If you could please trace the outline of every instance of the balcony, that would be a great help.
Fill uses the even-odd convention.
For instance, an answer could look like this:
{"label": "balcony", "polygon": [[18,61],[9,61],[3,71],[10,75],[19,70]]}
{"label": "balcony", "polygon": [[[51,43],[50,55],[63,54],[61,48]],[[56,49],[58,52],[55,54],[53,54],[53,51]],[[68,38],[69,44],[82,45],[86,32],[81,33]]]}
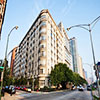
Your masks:
{"label": "balcony", "polygon": [[42,34],[46,34],[46,27],[40,27],[39,34],[39,38]]}
{"label": "balcony", "polygon": [[47,55],[44,53],[40,52],[39,55],[39,57],[45,57]]}
{"label": "balcony", "polygon": [[45,26],[46,26],[46,21],[41,21],[40,23],[40,27]]}
{"label": "balcony", "polygon": [[39,62],[39,66],[45,66],[46,65],[45,60],[40,60]]}
{"label": "balcony", "polygon": [[39,42],[39,44],[44,43],[46,43],[46,38],[45,40],[41,39]]}
{"label": "balcony", "polygon": [[45,45],[40,44],[39,49],[39,53],[41,51],[45,51],[46,49]]}

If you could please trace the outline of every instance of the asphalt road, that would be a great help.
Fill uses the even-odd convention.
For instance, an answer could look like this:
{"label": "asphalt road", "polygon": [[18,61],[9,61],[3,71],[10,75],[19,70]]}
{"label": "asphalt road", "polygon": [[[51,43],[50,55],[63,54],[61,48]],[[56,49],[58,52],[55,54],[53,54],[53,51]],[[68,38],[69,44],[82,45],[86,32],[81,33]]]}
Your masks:
{"label": "asphalt road", "polygon": [[84,90],[85,91],[81,91],[75,90],[77,91],[71,91],[67,92],[69,91],[65,92],[58,92],[44,93],[31,93],[21,94],[19,95],[23,98],[19,100],[92,100],[90,91]]}

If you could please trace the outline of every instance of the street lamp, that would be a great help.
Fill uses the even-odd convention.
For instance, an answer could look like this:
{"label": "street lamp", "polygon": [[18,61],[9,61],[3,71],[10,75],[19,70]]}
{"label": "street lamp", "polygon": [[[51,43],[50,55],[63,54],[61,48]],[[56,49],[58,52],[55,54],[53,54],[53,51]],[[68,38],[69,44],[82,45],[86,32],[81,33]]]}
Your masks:
{"label": "street lamp", "polygon": [[1,100],[1,92],[3,84],[3,80],[4,72],[6,67],[7,61],[7,52],[8,48],[9,38],[11,34],[11,33],[15,28],[17,31],[18,27],[19,26],[16,26],[12,28],[7,37],[7,41],[5,54],[4,64],[4,68],[2,73],[1,76],[1,82],[0,95],[0,100]]}
{"label": "street lamp", "polygon": [[[91,32],[96,23],[100,20],[100,16],[98,17],[89,24],[81,24],[72,26],[66,29],[68,30],[68,31],[73,28],[76,27],[82,28],[88,31],[90,35],[91,48],[92,50],[93,59],[95,70],[99,70],[98,69],[96,66],[95,56],[94,51],[93,45],[92,36]],[[99,99],[100,97],[100,91],[98,78],[96,76],[97,79],[98,89]]]}
{"label": "street lamp", "polygon": [[16,26],[12,28],[8,35],[7,40],[6,49],[5,54],[5,58],[7,58],[7,52],[8,48],[9,38],[11,34],[11,33],[15,28],[17,31],[18,27],[19,26]]}

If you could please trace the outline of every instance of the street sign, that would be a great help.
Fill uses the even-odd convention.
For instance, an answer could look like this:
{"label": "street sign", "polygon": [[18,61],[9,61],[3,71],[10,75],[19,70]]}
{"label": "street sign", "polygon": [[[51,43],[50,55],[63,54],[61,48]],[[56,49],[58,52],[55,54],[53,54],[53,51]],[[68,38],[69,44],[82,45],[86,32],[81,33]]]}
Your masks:
{"label": "street sign", "polygon": [[2,66],[0,66],[0,70],[1,68],[3,71],[4,67]]}

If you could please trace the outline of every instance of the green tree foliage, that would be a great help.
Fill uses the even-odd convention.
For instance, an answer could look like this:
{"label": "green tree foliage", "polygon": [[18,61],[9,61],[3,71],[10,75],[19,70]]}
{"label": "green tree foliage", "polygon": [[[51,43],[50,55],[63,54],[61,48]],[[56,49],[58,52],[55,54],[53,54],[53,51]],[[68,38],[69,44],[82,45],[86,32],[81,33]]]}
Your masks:
{"label": "green tree foliage", "polygon": [[10,68],[6,68],[4,73],[3,84],[4,86],[9,85],[12,83],[12,78],[8,75],[10,75]]}
{"label": "green tree foliage", "polygon": [[34,82],[34,86],[35,88],[33,89],[37,90],[39,87],[39,79],[37,77]]}
{"label": "green tree foliage", "polygon": [[82,84],[82,86],[85,82],[86,84],[86,80],[81,77],[80,76],[80,75],[74,72],[71,72],[73,71],[69,69],[66,64],[58,63],[60,64],[55,65],[53,70],[51,72],[50,76],[51,84],[55,86],[59,86],[60,83],[64,89],[65,87],[66,89],[66,84],[69,82],[71,82],[76,85]]}
{"label": "green tree foliage", "polygon": [[69,82],[73,81],[72,80],[72,78],[73,72],[66,66],[68,65],[60,63],[56,65],[55,66],[53,70],[52,70],[50,75],[51,83],[56,86],[59,86],[60,83],[64,89],[66,87],[66,83]]}
{"label": "green tree foliage", "polygon": [[33,80],[32,76],[29,80],[29,84],[32,85],[33,84]]}
{"label": "green tree foliage", "polygon": [[19,86],[17,85],[26,85],[27,83],[27,78],[24,78],[22,75],[20,79],[15,78],[10,76],[10,68],[8,67],[5,69],[3,81],[3,86],[15,85]]}
{"label": "green tree foliage", "polygon": [[74,72],[73,71],[73,76],[74,78],[73,83],[76,85],[81,85],[79,84],[83,85],[84,83],[87,84],[87,81],[84,79],[78,74]]}

